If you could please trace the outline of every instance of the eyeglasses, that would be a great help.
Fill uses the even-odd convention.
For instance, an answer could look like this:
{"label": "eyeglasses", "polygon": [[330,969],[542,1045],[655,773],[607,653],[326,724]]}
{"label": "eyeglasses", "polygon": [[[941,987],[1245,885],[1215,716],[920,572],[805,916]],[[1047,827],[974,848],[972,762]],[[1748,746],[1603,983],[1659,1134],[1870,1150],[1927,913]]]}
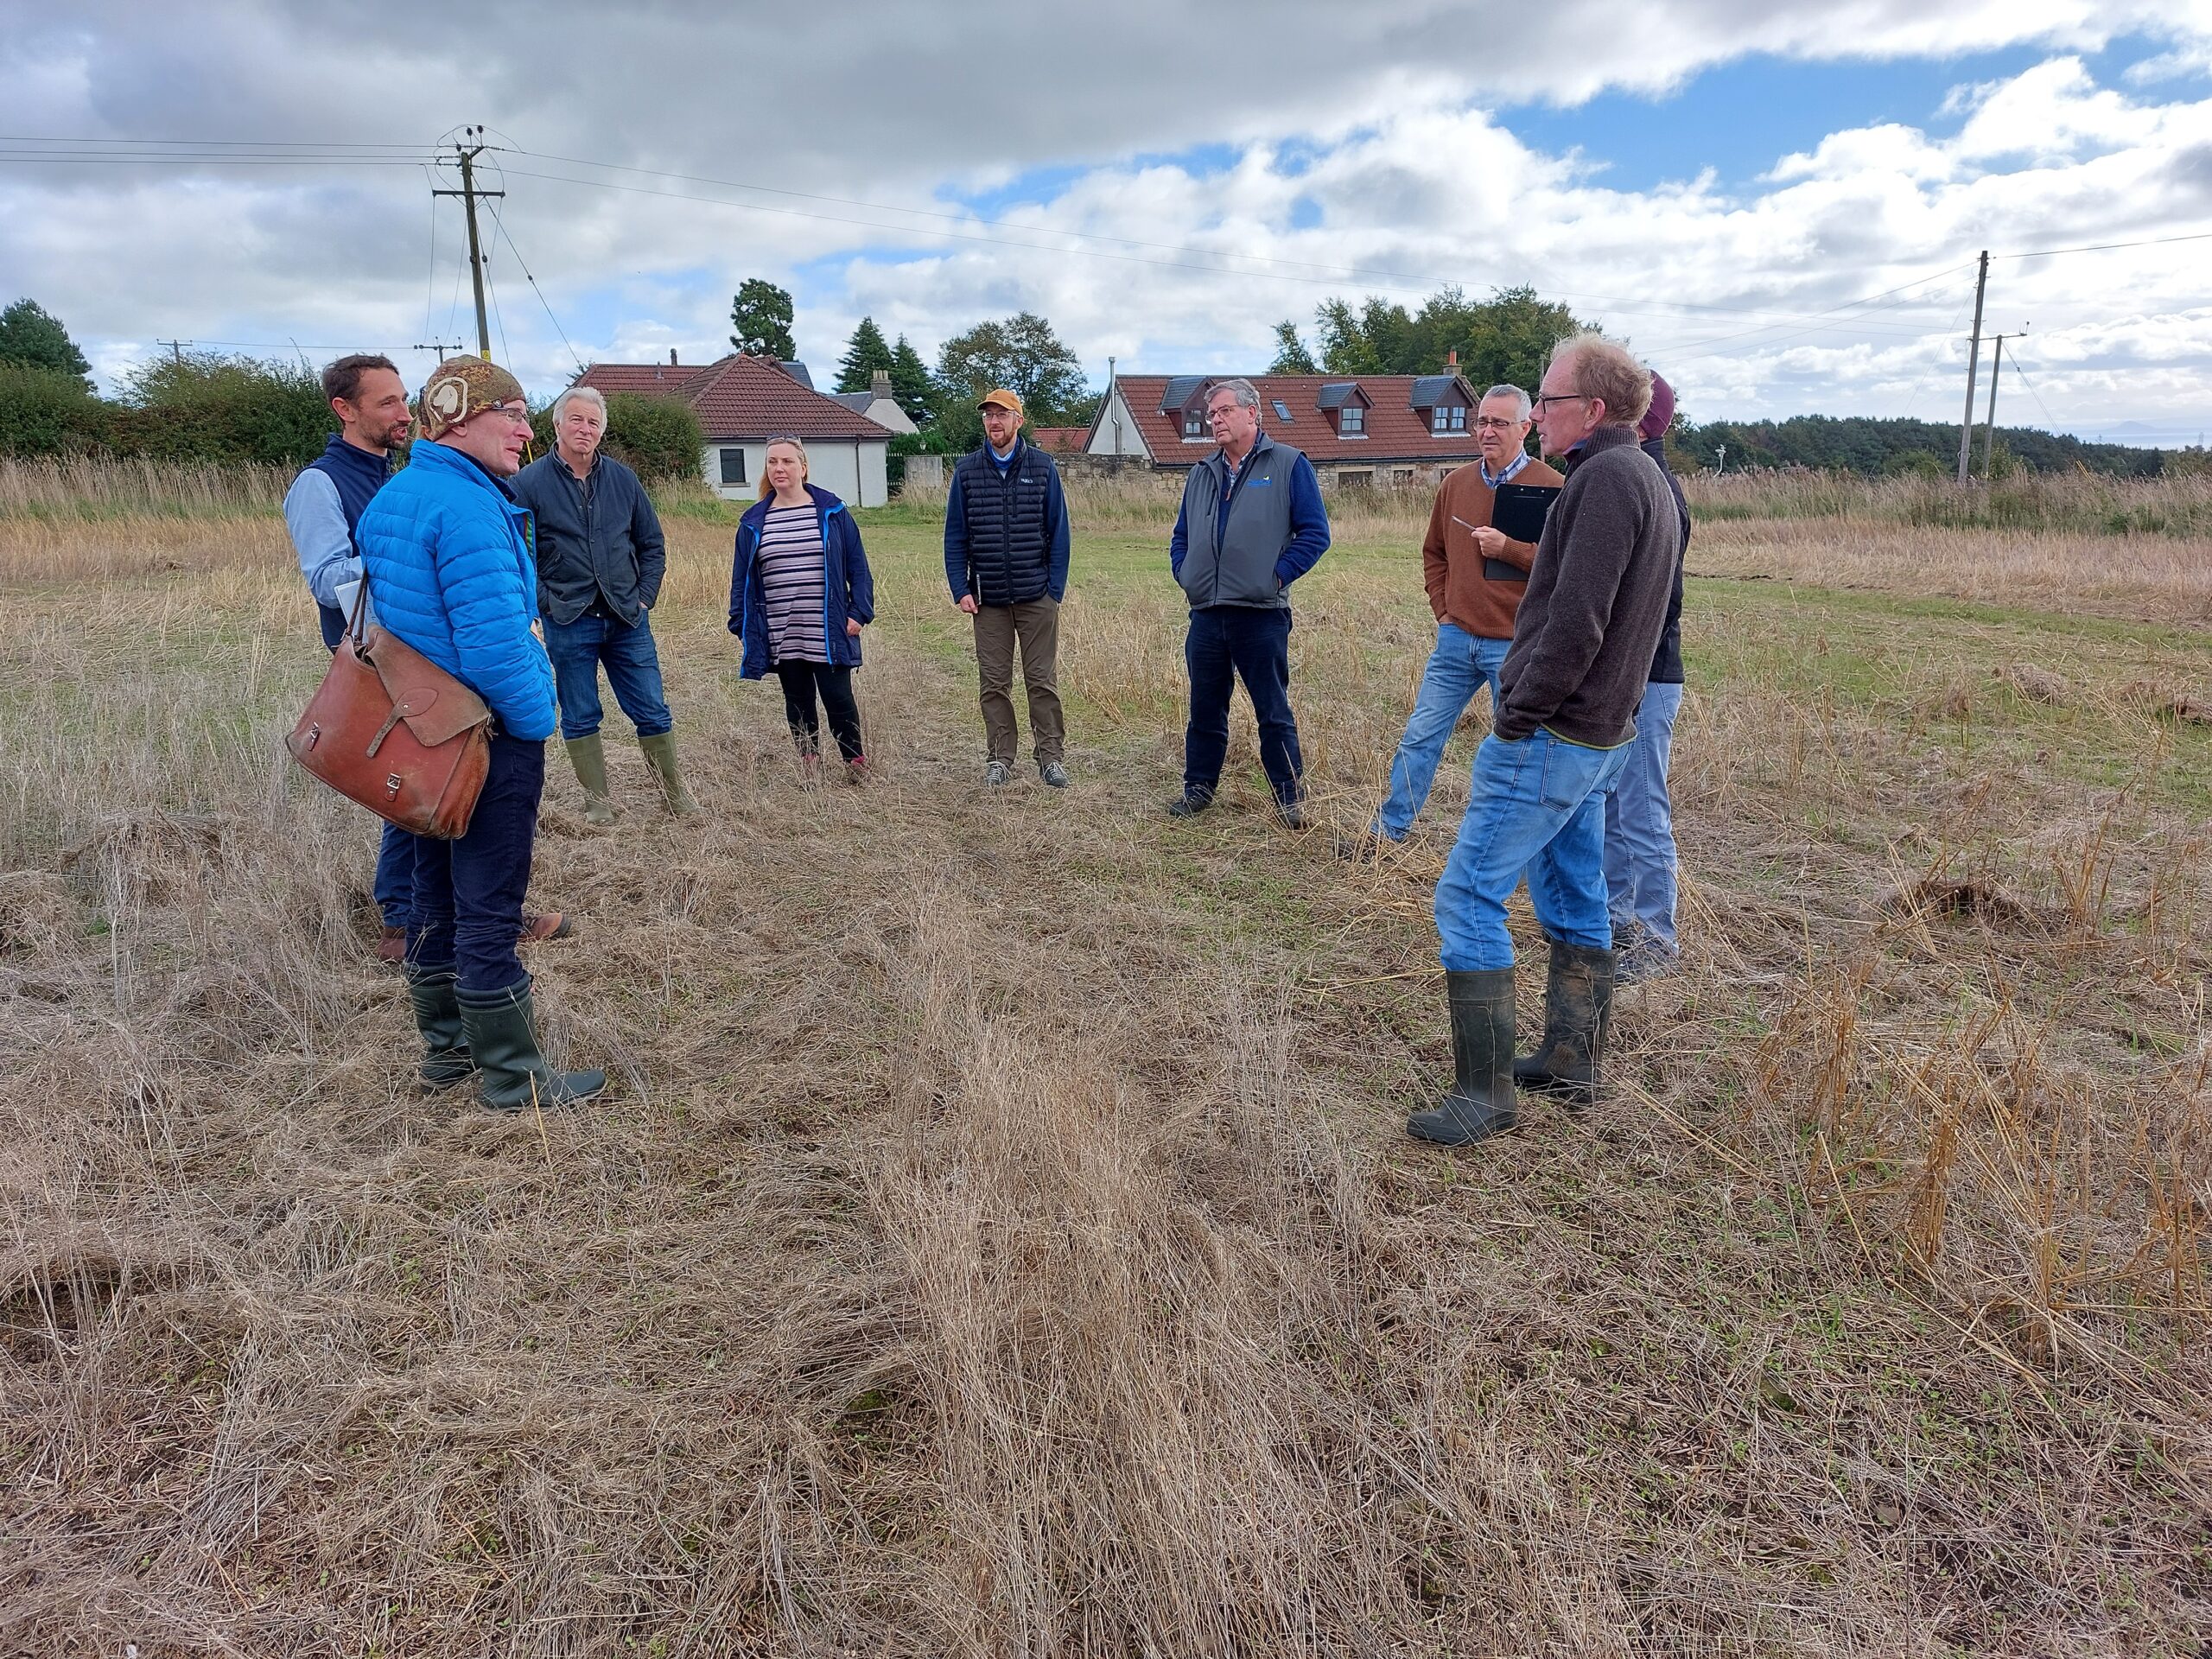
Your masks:
{"label": "eyeglasses", "polygon": [[1574,401],[1588,401],[1585,395],[1577,392],[1573,393],[1541,395],[1532,400],[1534,407],[1540,408],[1551,403]]}
{"label": "eyeglasses", "polygon": [[488,405],[480,412],[503,416],[514,424],[526,426],[531,425],[531,416],[526,406],[518,406],[505,404]]}
{"label": "eyeglasses", "polygon": [[1491,417],[1478,417],[1474,423],[1477,430],[1510,430],[1519,425],[1519,422]]}

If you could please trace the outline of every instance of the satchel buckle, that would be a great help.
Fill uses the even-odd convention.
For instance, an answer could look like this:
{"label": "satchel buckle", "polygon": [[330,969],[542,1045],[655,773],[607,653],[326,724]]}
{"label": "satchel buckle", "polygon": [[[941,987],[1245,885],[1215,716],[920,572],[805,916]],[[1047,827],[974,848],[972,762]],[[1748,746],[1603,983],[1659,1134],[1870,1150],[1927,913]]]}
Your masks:
{"label": "satchel buckle", "polygon": [[397,774],[388,774],[385,780],[388,803],[395,802],[403,785],[403,779]]}

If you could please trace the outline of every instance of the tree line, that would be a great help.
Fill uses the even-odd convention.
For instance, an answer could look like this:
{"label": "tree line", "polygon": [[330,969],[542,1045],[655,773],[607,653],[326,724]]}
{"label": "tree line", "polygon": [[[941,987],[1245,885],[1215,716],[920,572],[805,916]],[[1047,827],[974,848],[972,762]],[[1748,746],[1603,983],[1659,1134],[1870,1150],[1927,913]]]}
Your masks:
{"label": "tree line", "polygon": [[[0,309],[0,455],[22,457],[104,454],[171,461],[298,466],[315,457],[335,427],[311,366],[188,350],[151,359],[128,374],[112,399],[95,393],[89,363],[60,321],[28,297]],[[1478,391],[1494,383],[1535,387],[1554,342],[1590,325],[1526,286],[1497,289],[1483,300],[1447,286],[1411,310],[1395,301],[1327,299],[1315,309],[1310,344],[1294,319],[1279,322],[1269,373],[1415,374],[1440,372],[1450,358]],[[976,398],[996,385],[1018,391],[1034,425],[1088,425],[1100,404],[1077,356],[1041,315],[1026,312],[977,323],[943,342],[932,368],[904,334],[889,340],[871,316],[860,320],[835,368],[837,391],[868,391],[877,372],[888,374],[893,397],[920,430],[893,441],[893,454],[965,453],[982,442]],[[1946,475],[1956,467],[1958,427],[1913,419],[1802,416],[1781,421],[1694,423],[1679,410],[1669,447],[1680,467],[1729,471],[1797,467],[1878,476]],[[2205,470],[2202,448],[2169,451],[2091,442],[2031,428],[2006,427],[1998,430],[1996,471],[2090,472],[2128,478]],[[677,400],[618,393],[610,402],[609,449],[649,477],[694,471],[702,443],[696,416]],[[788,361],[796,356],[791,295],[770,281],[747,279],[732,299],[732,347]]]}

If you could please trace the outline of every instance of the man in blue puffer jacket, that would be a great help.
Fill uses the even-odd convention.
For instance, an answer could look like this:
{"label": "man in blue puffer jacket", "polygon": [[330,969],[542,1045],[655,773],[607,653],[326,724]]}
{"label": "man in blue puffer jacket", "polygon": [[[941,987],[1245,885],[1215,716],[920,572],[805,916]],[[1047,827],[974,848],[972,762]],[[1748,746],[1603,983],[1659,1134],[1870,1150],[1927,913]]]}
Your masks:
{"label": "man in blue puffer jacket", "polygon": [[379,625],[479,693],[495,715],[488,775],[466,835],[452,842],[418,836],[405,972],[426,1054],[420,1074],[426,1088],[454,1087],[476,1074],[484,1103],[500,1110],[572,1103],[604,1090],[604,1072],[556,1074],[539,1048],[530,977],[516,952],[543,781],[543,744],[557,728],[553,671],[536,632],[537,580],[529,512],[513,503],[503,481],[518,472],[530,430],[523,391],[510,373],[479,357],[461,356],[440,365],[423,391],[419,413],[422,432],[407,467],[371,499],[355,531]]}

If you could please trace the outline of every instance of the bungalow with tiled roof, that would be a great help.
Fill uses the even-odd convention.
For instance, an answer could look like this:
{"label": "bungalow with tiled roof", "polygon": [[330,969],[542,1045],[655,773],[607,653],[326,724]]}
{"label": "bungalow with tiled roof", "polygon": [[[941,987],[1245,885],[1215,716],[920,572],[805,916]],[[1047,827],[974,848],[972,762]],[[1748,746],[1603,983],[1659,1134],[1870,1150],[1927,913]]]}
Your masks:
{"label": "bungalow with tiled roof", "polygon": [[[1260,395],[1262,425],[1272,436],[1306,454],[1325,481],[1349,486],[1427,483],[1478,457],[1472,416],[1481,392],[1458,372],[1455,359],[1437,375],[1258,375],[1249,377]],[[1185,468],[1206,458],[1214,448],[1205,417],[1207,395],[1229,376],[1122,376],[1116,378],[1085,436],[1084,454],[1139,459],[1162,468]]]}
{"label": "bungalow with tiled roof", "polygon": [[696,369],[677,366],[672,355],[670,364],[599,364],[586,370],[575,383],[610,395],[618,391],[680,397],[698,415],[704,441],[702,467],[708,486],[727,499],[752,500],[760,492],[766,444],[777,435],[796,435],[806,444],[810,480],[855,506],[880,506],[887,500],[887,463],[891,431],[836,400],[813,390],[801,365],[782,364],[773,358],[733,354]]}

